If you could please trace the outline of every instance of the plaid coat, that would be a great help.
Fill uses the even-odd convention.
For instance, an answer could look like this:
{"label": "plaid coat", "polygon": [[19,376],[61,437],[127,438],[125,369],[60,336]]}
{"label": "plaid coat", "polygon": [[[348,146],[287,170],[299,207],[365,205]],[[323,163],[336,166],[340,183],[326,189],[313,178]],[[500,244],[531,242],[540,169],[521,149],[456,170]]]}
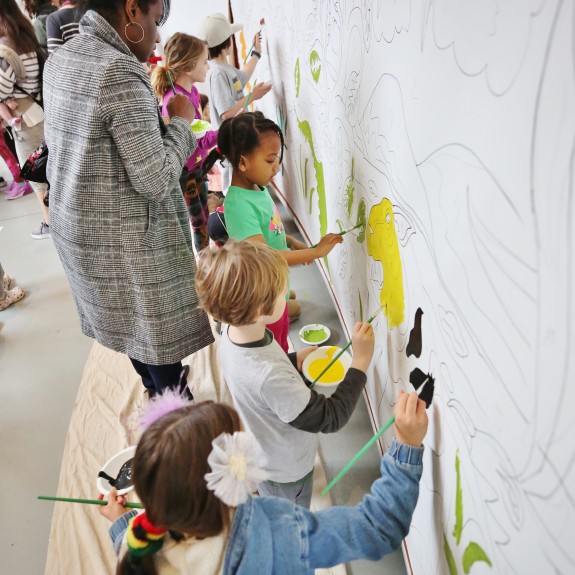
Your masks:
{"label": "plaid coat", "polygon": [[147,73],[112,27],[97,13],[89,10],[81,21],[81,33],[55,52],[47,61],[44,75],[45,135],[49,150],[47,173],[50,184],[50,228],[52,237],[70,283],[84,333],[106,346],[147,364],[159,365],[173,363],[211,343],[213,339],[207,316],[198,306],[194,284],[195,266],[187,211],[178,180],[184,163],[196,147],[195,138],[185,120],[176,117],[168,127],[163,126]]}

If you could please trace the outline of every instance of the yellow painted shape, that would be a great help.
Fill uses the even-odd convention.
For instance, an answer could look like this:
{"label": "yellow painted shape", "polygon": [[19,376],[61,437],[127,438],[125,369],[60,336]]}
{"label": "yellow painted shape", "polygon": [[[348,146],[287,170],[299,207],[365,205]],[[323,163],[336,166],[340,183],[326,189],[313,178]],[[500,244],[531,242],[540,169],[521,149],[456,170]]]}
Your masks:
{"label": "yellow painted shape", "polygon": [[[308,369],[310,378],[315,381],[318,375],[325,369],[332,359],[334,352],[339,348],[332,346],[326,351],[327,357],[317,359],[311,362]],[[341,360],[338,359],[322,376],[318,381],[318,383],[323,383],[327,384],[337,382],[343,379],[345,374],[345,370]]]}
{"label": "yellow painted shape", "polygon": [[247,48],[245,38],[244,31],[242,30],[239,35],[240,44],[241,48],[241,58],[242,62],[246,59],[247,53]]}
{"label": "yellow painted shape", "polygon": [[381,202],[371,208],[366,232],[367,236],[367,252],[375,260],[381,262],[383,269],[383,287],[380,293],[380,303],[384,305],[389,327],[393,328],[401,325],[404,319],[404,309],[405,305],[404,298],[402,265],[396,231],[392,206],[389,198],[384,198]]}

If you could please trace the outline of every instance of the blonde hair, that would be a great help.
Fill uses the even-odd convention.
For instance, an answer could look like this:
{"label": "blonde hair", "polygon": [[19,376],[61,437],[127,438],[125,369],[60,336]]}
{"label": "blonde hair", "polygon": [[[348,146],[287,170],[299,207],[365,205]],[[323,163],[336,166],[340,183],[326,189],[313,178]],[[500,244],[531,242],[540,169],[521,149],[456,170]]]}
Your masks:
{"label": "blonde hair", "polygon": [[171,36],[164,48],[163,65],[159,65],[154,68],[152,72],[151,79],[152,85],[158,98],[162,99],[171,87],[168,77],[168,70],[171,76],[172,81],[176,82],[178,76],[182,73],[193,69],[197,64],[207,46],[207,42],[190,35],[178,32]]}
{"label": "blonde hair", "polygon": [[199,256],[196,280],[196,290],[202,307],[216,319],[233,326],[240,326],[252,324],[259,316],[272,314],[276,300],[287,288],[289,270],[286,261],[280,253],[263,243],[249,240],[236,241],[229,239],[222,248],[214,250],[204,249]]}

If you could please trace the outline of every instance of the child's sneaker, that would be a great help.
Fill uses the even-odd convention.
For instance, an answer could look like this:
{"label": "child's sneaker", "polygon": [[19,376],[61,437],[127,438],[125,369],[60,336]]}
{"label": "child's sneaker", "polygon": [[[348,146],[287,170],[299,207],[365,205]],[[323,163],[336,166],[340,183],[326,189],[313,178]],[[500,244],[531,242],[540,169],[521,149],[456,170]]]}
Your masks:
{"label": "child's sneaker", "polygon": [[9,275],[5,273],[2,279],[2,283],[4,291],[6,292],[9,290],[11,282],[11,279]]}
{"label": "child's sneaker", "polygon": [[33,192],[33,190],[29,183],[25,181],[21,183],[13,182],[6,190],[6,200],[13,200],[25,195],[27,195]]}
{"label": "child's sneaker", "polygon": [[20,301],[25,295],[24,291],[19,287],[17,286],[7,291],[4,298],[0,300],[0,311],[4,310],[14,303]]}
{"label": "child's sneaker", "polygon": [[49,226],[46,222],[42,222],[39,227],[39,228],[35,230],[31,233],[31,237],[35,239],[46,239],[51,237]]}

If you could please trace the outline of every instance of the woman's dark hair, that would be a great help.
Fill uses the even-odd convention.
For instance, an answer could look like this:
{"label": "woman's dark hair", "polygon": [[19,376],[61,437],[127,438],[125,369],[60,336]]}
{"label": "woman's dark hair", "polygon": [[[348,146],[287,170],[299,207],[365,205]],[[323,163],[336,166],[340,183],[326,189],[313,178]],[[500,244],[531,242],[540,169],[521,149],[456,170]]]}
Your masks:
{"label": "woman's dark hair", "polygon": [[[116,25],[118,22],[120,10],[125,4],[125,0],[79,0],[78,5],[79,13],[83,14],[88,10],[93,10],[98,13],[108,21],[111,25]],[[158,25],[161,26],[166,22],[170,11],[170,4],[171,0],[138,0],[138,6],[144,13],[148,13],[150,5],[154,4],[158,1],[162,1],[164,6],[164,10],[162,18]]]}
{"label": "woman's dark hair", "polygon": [[[135,490],[145,509],[148,518],[152,524],[167,529],[176,541],[188,536],[200,539],[214,536],[229,528],[231,519],[229,508],[207,488],[205,476],[210,470],[207,460],[212,448],[212,441],[222,433],[233,433],[241,429],[239,417],[236,411],[229,405],[207,401],[173,411],[161,417],[146,429],[138,443],[132,466],[132,470]],[[153,554],[136,559],[127,553],[118,566],[117,575],[157,575]]]}
{"label": "woman's dark hair", "polygon": [[218,160],[228,159],[234,169],[238,168],[241,156],[251,154],[260,144],[259,135],[268,132],[275,132],[279,137],[281,142],[280,165],[283,160],[283,154],[285,146],[283,133],[277,124],[264,116],[260,111],[242,113],[223,122],[219,129],[217,145],[208,155],[203,164],[203,174],[207,174]]}
{"label": "woman's dark hair", "polygon": [[0,37],[6,38],[7,44],[19,54],[34,52],[38,53],[40,49],[35,33],[34,29],[31,23],[21,10],[15,0],[0,0]]}
{"label": "woman's dark hair", "polygon": [[221,52],[228,48],[231,44],[231,35],[229,38],[220,44],[214,47],[210,48],[209,49],[209,54],[210,58],[214,58],[220,55]]}

